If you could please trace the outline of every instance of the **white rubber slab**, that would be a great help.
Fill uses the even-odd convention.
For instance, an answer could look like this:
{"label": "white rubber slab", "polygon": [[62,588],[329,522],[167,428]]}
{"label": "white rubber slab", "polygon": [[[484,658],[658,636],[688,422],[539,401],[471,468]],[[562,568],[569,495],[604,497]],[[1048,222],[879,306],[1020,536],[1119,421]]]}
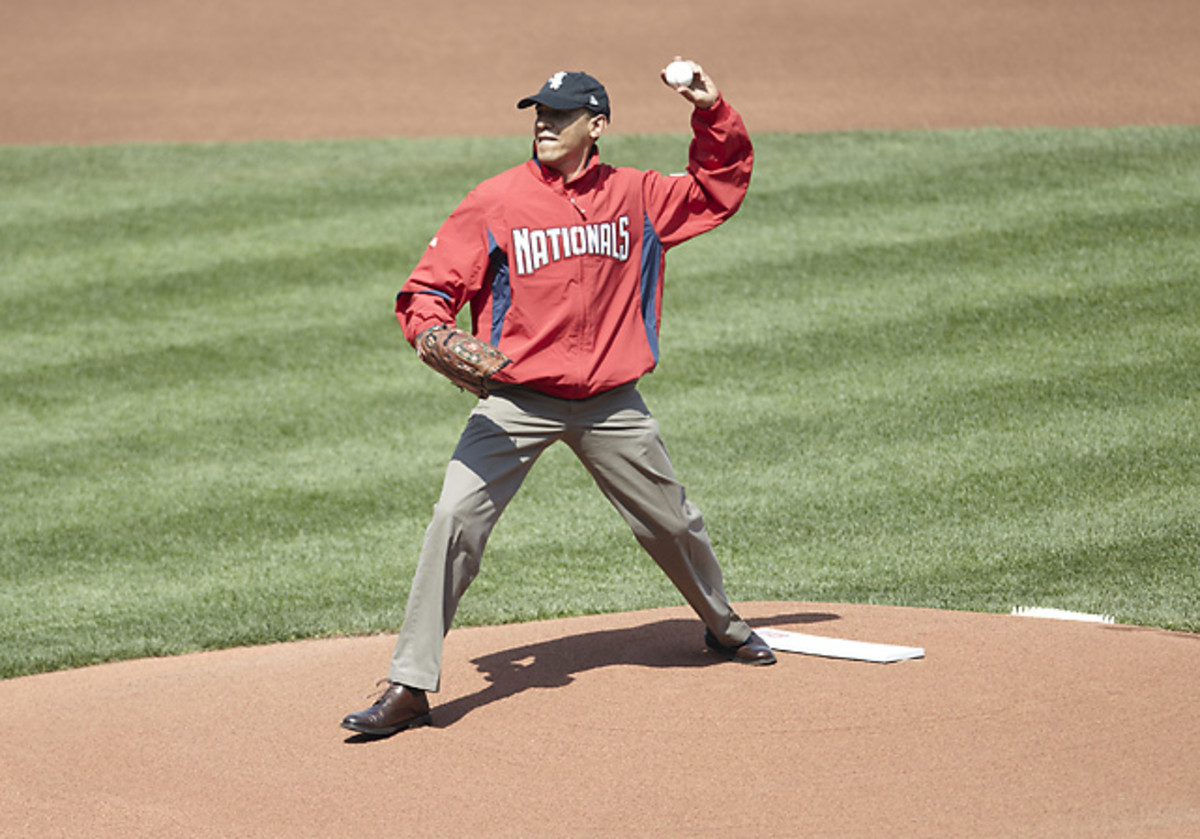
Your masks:
{"label": "white rubber slab", "polygon": [[925,651],[921,647],[900,646],[827,637],[770,628],[761,628],[754,630],[774,651],[791,652],[826,657],[881,663],[889,663],[924,657]]}

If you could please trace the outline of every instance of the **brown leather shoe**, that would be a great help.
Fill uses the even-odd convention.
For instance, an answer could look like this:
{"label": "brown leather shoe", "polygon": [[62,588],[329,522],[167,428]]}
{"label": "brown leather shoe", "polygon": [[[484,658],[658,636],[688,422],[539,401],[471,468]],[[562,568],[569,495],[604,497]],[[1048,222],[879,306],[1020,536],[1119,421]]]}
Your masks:
{"label": "brown leather shoe", "polygon": [[370,708],[346,716],[340,725],[344,728],[373,736],[386,736],[407,729],[430,724],[430,708],[425,691],[411,688],[395,683],[390,684]]}
{"label": "brown leather shoe", "polygon": [[776,657],[770,647],[756,633],[752,632],[746,641],[735,647],[729,647],[720,643],[709,629],[705,630],[705,643],[713,651],[739,663],[754,665],[768,665],[776,663]]}

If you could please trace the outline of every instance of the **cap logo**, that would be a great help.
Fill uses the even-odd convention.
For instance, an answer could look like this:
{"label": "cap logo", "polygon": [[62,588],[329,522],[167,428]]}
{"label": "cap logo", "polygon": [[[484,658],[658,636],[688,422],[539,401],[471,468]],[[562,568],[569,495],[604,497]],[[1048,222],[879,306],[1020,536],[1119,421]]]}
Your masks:
{"label": "cap logo", "polygon": [[564,82],[567,75],[567,71],[559,71],[549,78],[548,83],[552,90],[558,90]]}
{"label": "cap logo", "polygon": [[590,105],[594,107],[599,107],[599,103],[596,97],[593,94],[590,98]]}

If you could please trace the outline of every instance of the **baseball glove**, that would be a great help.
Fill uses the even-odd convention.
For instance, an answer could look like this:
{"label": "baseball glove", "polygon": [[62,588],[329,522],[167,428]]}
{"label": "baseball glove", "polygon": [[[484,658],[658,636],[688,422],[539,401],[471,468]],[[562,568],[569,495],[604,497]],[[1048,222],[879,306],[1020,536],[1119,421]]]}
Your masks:
{"label": "baseball glove", "polygon": [[490,378],[511,361],[505,354],[467,332],[451,326],[439,325],[428,328],[418,336],[416,343],[417,354],[426,364],[447,378],[454,384],[480,398],[488,398]]}

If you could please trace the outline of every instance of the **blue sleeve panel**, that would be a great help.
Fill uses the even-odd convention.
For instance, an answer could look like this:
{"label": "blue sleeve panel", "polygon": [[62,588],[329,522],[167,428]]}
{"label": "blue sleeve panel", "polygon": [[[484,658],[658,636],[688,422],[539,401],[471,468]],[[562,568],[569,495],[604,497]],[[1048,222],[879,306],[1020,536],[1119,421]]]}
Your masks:
{"label": "blue sleeve panel", "polygon": [[492,308],[491,315],[490,344],[498,347],[506,315],[511,304],[511,289],[507,256],[497,243],[489,229],[488,234],[489,264],[492,277],[491,284]]}
{"label": "blue sleeve panel", "polygon": [[659,358],[657,293],[660,281],[663,249],[661,242],[647,214],[644,221],[641,262],[641,312],[648,342],[656,365]]}

